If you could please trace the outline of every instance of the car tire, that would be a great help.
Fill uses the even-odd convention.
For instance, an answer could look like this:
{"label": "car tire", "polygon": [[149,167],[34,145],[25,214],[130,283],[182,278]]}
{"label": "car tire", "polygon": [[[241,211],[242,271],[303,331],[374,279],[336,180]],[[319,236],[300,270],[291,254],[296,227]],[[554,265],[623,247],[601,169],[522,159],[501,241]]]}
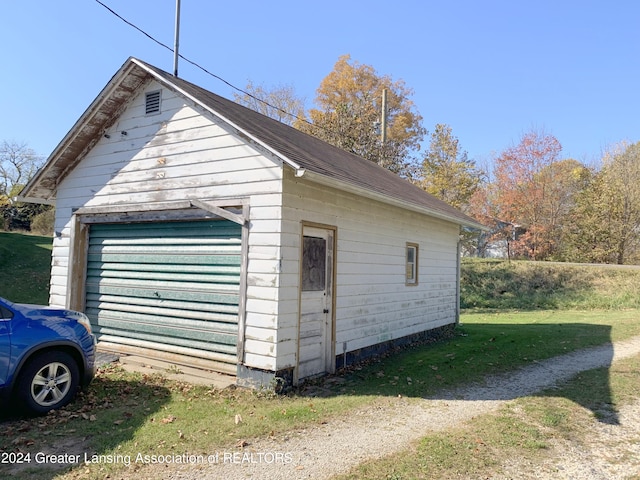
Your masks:
{"label": "car tire", "polygon": [[79,371],[76,361],[67,353],[60,351],[48,351],[31,358],[20,373],[20,379],[17,385],[16,396],[21,407],[34,414],[44,414],[51,410],[59,408],[69,403],[77,391],[79,383]]}

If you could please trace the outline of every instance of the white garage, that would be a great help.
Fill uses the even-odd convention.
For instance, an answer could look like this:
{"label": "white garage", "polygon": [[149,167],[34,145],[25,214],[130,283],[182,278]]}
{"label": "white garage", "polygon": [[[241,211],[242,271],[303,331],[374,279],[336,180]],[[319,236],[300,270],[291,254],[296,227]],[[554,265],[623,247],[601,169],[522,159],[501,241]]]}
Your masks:
{"label": "white garage", "polygon": [[276,377],[288,384],[322,374],[397,345],[450,333],[458,320],[458,241],[461,226],[480,227],[475,221],[385,169],[221,97],[132,57],[122,66],[64,138],[23,192],[26,201],[56,204],[56,218],[52,262],[50,303],[88,312],[103,347],[158,357],[235,375],[240,385],[272,385]]}

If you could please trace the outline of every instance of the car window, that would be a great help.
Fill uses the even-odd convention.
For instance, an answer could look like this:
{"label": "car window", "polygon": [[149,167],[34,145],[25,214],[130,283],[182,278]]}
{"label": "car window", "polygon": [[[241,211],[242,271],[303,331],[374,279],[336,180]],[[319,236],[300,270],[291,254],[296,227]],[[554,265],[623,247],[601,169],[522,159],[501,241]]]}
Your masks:
{"label": "car window", "polygon": [[0,321],[5,320],[9,320],[13,318],[13,312],[4,307],[0,306]]}

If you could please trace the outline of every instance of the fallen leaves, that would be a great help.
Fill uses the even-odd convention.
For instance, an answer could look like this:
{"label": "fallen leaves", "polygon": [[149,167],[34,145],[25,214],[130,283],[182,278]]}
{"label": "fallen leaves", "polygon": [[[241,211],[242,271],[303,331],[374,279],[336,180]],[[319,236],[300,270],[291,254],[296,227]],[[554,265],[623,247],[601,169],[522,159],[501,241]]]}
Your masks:
{"label": "fallen leaves", "polygon": [[165,424],[167,424],[175,422],[176,418],[175,416],[171,415],[170,415],[166,417],[162,419],[161,419],[160,423]]}
{"label": "fallen leaves", "polygon": [[12,445],[16,445],[25,444],[29,441],[26,437],[16,437],[11,443]]}

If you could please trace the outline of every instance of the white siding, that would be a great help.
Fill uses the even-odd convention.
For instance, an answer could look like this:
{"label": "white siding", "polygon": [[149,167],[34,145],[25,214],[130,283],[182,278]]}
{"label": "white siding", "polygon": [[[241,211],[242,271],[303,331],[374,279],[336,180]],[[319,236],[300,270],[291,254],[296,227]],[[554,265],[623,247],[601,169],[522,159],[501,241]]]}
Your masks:
{"label": "white siding", "polygon": [[250,198],[250,223],[247,283],[245,360],[248,366],[266,369],[274,369],[276,353],[274,348],[278,314],[278,288],[280,272],[280,226],[282,166],[267,158],[204,115],[183,98],[166,89],[162,89],[161,114],[146,116],[144,110],[145,92],[160,89],[160,84],[153,82],[136,95],[118,120],[88,154],[64,179],[58,188],[50,297],[52,305],[65,305],[69,288],[67,274],[69,262],[70,224],[73,209],[88,206],[111,206],[119,204],[143,204],[192,198],[199,199]]}
{"label": "white siding", "polygon": [[[64,305],[73,286],[68,284],[68,276],[72,211],[77,208],[160,202],[188,199],[249,198],[250,224],[248,248],[244,362],[247,366],[273,371],[295,366],[298,349],[299,267],[302,221],[337,226],[336,351],[341,354],[344,341],[350,351],[409,335],[454,322],[456,317],[456,245],[459,227],[450,223],[316,184],[294,176],[292,172],[230,132],[199,108],[167,89],[162,89],[162,113],[147,117],[144,112],[144,93],[162,88],[153,81],[135,96],[118,120],[58,186],[50,300],[53,305]],[[407,241],[419,245],[419,285],[405,286],[405,249]]]}
{"label": "white siding", "polygon": [[[455,322],[457,305],[457,244],[459,227],[454,224],[309,182],[303,178],[296,178],[285,169],[283,201],[283,267],[280,284],[292,287],[280,293],[289,299],[298,296],[297,286],[300,241],[302,221],[337,226],[336,336],[336,354],[342,353],[343,342],[347,342],[347,352]],[[419,284],[414,287],[405,285],[405,251],[407,242],[419,244]],[[295,359],[296,337],[279,337],[278,358]],[[279,318],[280,328],[292,329],[298,322],[297,307],[285,311],[281,308]]]}

